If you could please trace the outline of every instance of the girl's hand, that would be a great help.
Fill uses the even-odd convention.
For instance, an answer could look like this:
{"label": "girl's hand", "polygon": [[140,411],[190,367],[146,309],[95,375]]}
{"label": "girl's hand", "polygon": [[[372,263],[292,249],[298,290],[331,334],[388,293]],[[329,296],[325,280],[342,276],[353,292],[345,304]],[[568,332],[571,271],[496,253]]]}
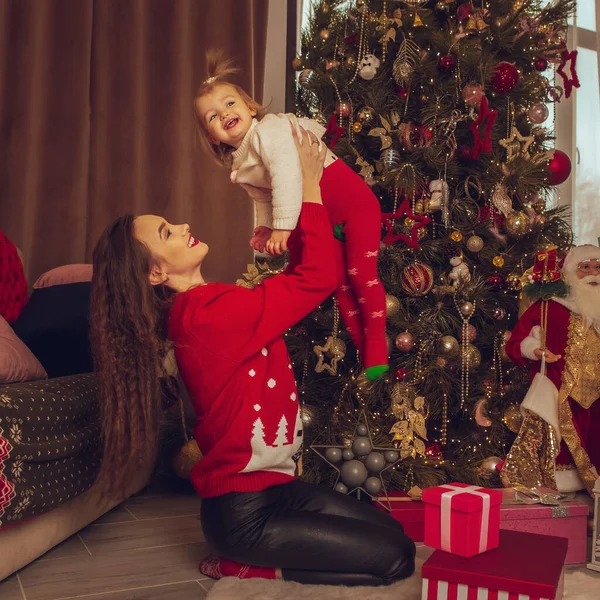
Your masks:
{"label": "girl's hand", "polygon": [[313,133],[307,131],[303,128],[299,126],[300,134],[292,125],[292,132],[300,160],[303,179],[303,201],[322,204],[319,187],[319,182],[321,178],[325,159],[327,152],[327,148],[325,144],[319,141]]}
{"label": "girl's hand", "polygon": [[264,252],[267,242],[271,236],[272,230],[265,226],[259,226],[254,229],[254,235],[250,241],[250,246],[255,250],[259,252]]}
{"label": "girl's hand", "polygon": [[546,362],[547,363],[554,363],[560,360],[562,357],[561,355],[557,355],[551,352],[547,349],[543,351],[539,348],[534,351],[536,357],[541,360],[544,353]]}
{"label": "girl's hand", "polygon": [[276,255],[280,255],[284,252],[288,250],[287,242],[291,234],[291,230],[273,230],[273,231],[269,239],[266,243],[266,250],[269,254]]}

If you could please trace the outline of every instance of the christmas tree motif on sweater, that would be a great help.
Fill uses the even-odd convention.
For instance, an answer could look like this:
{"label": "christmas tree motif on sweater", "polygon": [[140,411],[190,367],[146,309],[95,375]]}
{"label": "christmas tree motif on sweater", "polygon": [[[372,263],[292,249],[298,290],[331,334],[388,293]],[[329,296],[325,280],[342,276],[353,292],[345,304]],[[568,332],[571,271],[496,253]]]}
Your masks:
{"label": "christmas tree motif on sweater", "polygon": [[[288,435],[288,422],[284,414],[280,417],[276,431],[265,431],[265,425],[260,417],[253,422],[251,442],[252,455],[248,463],[241,472],[245,473],[257,471],[270,471],[283,473],[291,476],[295,474],[296,465],[293,458],[302,444],[302,423],[299,409],[296,413],[296,419],[293,437]],[[268,445],[265,439],[274,439],[273,445]]]}

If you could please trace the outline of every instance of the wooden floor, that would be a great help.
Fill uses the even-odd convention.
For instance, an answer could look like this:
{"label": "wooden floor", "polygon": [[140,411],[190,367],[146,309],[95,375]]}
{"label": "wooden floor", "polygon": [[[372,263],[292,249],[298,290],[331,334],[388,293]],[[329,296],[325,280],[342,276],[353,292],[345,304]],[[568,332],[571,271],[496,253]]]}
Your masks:
{"label": "wooden floor", "polygon": [[148,491],[127,501],[103,517],[0,584],[0,600],[64,600],[73,598],[92,600],[197,600],[205,598],[213,581],[205,578],[198,572],[198,562],[209,553],[200,528],[199,513],[200,502],[195,494],[172,494]]}
{"label": "wooden floor", "polygon": [[[199,498],[192,492],[167,492],[155,487],[129,500],[19,572],[0,584],[0,600],[64,600],[78,598],[89,600],[199,600],[205,598],[214,581],[202,577],[198,570],[198,562],[209,553],[201,531],[199,517]],[[570,566],[565,600],[598,600],[600,596],[600,574],[590,572],[582,566]]]}

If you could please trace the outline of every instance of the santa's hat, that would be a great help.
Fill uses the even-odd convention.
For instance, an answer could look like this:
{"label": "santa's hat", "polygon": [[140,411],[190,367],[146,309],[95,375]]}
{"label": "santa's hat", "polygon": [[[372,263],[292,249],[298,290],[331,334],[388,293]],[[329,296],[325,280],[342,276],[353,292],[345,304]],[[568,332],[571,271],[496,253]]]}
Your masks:
{"label": "santa's hat", "polygon": [[593,245],[582,245],[571,248],[565,258],[562,270],[566,275],[570,275],[574,274],[577,268],[580,263],[592,260],[596,260],[600,261],[600,248]]}

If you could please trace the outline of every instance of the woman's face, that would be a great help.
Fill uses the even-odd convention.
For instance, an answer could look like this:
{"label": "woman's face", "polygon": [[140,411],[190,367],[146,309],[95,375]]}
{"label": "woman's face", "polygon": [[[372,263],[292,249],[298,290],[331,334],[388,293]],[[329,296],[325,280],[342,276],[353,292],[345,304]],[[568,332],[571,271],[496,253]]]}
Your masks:
{"label": "woman's face", "polygon": [[151,274],[151,283],[155,284],[162,283],[173,276],[188,277],[197,272],[204,258],[208,252],[208,245],[192,237],[188,224],[172,225],[161,217],[153,215],[141,215],[134,220],[134,235],[141,242],[145,244],[150,251],[156,264]]}

